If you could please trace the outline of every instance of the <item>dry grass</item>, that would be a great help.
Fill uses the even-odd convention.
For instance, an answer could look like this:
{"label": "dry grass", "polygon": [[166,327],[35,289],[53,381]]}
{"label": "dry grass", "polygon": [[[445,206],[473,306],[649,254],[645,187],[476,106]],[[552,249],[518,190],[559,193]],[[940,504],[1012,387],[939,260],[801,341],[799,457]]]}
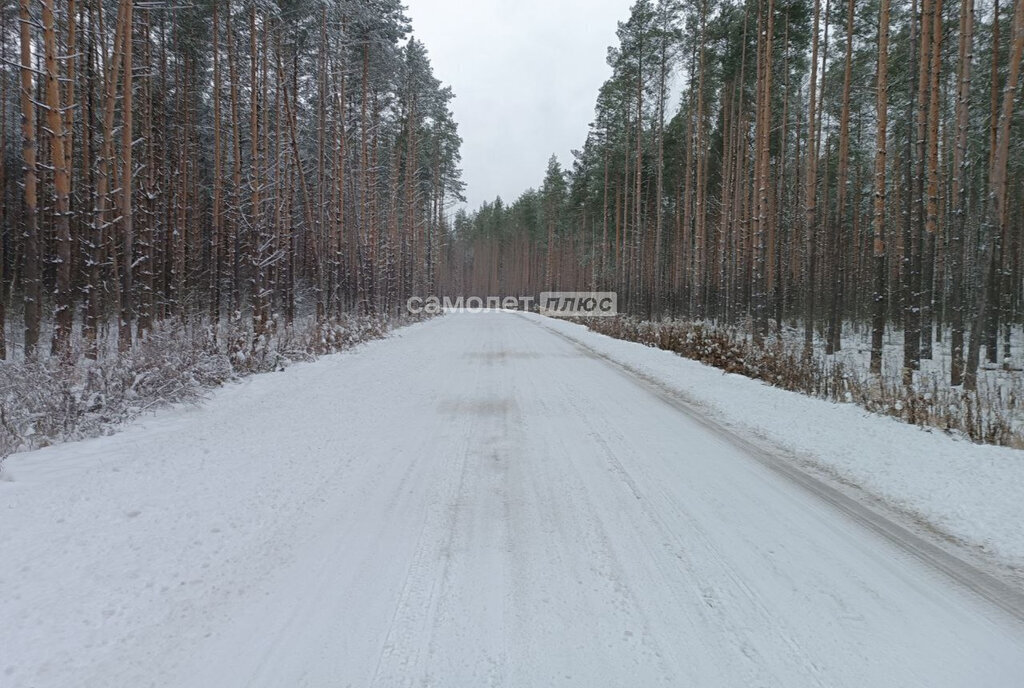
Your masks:
{"label": "dry grass", "polygon": [[840,403],[855,403],[869,411],[893,417],[918,426],[938,428],[951,434],[964,436],[975,442],[1024,448],[1024,424],[1021,420],[1021,401],[1024,397],[1024,385],[1019,374],[1010,378],[981,375],[977,391],[969,392],[961,388],[953,388],[925,378],[907,387],[898,376],[877,376],[841,360],[821,355],[806,356],[802,343],[772,336],[762,347],[754,346],[747,332],[703,322],[668,321],[652,322],[621,316],[613,318],[594,318],[583,321],[591,330],[613,337],[667,350],[722,370],[762,381],[770,385]]}

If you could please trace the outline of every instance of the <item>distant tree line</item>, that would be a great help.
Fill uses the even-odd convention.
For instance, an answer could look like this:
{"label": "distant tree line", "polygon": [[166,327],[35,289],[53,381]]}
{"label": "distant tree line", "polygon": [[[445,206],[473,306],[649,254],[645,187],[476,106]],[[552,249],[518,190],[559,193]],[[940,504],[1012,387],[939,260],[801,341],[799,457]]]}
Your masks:
{"label": "distant tree line", "polygon": [[620,307],[643,317],[673,316],[747,325],[756,343],[788,326],[802,332],[808,353],[816,343],[831,353],[843,347],[843,323],[871,331],[871,369],[880,371],[885,328],[903,329],[903,376],[908,381],[940,343],[951,353],[950,384],[974,386],[980,360],[1009,359],[1012,326],[1020,323],[1024,218],[1024,116],[1017,106],[1024,39],[1024,0],[906,0],[637,0],[607,57],[613,72],[598,94],[594,121],[568,172],[552,157],[542,185],[506,205],[501,198],[455,220],[460,265],[451,271],[452,287],[474,292],[534,292],[550,288],[593,288],[618,290]]}

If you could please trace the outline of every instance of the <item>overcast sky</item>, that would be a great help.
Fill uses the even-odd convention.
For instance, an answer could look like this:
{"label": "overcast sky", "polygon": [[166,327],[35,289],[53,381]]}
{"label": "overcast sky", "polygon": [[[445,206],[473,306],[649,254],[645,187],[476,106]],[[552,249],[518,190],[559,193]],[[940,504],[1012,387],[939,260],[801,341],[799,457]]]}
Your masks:
{"label": "overcast sky", "polygon": [[523,190],[540,185],[548,157],[554,152],[566,168],[572,164],[571,150],[581,146],[592,118],[598,89],[611,72],[605,61],[607,47],[615,43],[616,21],[627,19],[631,0],[406,0],[415,36],[426,44],[437,77],[455,90],[454,113],[463,140],[462,157],[467,198],[470,209],[500,194],[505,201],[513,201]]}

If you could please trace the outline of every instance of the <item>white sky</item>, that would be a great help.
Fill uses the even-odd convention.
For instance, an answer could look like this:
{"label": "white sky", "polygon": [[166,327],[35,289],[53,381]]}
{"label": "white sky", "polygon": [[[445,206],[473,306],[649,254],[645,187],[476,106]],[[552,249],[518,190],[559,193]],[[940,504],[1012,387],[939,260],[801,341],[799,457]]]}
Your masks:
{"label": "white sky", "polygon": [[593,117],[598,88],[611,73],[605,62],[607,47],[615,43],[616,21],[627,19],[632,0],[406,0],[415,36],[426,44],[437,77],[455,90],[454,113],[463,140],[462,159],[468,204],[471,209],[498,195],[510,202],[527,188],[540,186],[548,157],[555,152],[565,168],[572,164],[571,149],[581,147]]}

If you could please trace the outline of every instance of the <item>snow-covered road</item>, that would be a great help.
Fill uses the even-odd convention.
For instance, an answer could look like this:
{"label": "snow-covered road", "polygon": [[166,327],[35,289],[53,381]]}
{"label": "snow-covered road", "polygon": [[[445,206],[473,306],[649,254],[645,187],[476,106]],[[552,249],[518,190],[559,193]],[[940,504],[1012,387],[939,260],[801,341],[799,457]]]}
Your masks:
{"label": "snow-covered road", "polygon": [[645,384],[543,327],[539,319],[487,313],[449,314],[353,352],[231,385],[201,407],[165,411],[115,436],[16,456],[6,464],[0,495],[0,684],[6,687],[463,686],[873,686],[1020,686],[1024,680],[1024,624],[960,586],[668,403]]}

